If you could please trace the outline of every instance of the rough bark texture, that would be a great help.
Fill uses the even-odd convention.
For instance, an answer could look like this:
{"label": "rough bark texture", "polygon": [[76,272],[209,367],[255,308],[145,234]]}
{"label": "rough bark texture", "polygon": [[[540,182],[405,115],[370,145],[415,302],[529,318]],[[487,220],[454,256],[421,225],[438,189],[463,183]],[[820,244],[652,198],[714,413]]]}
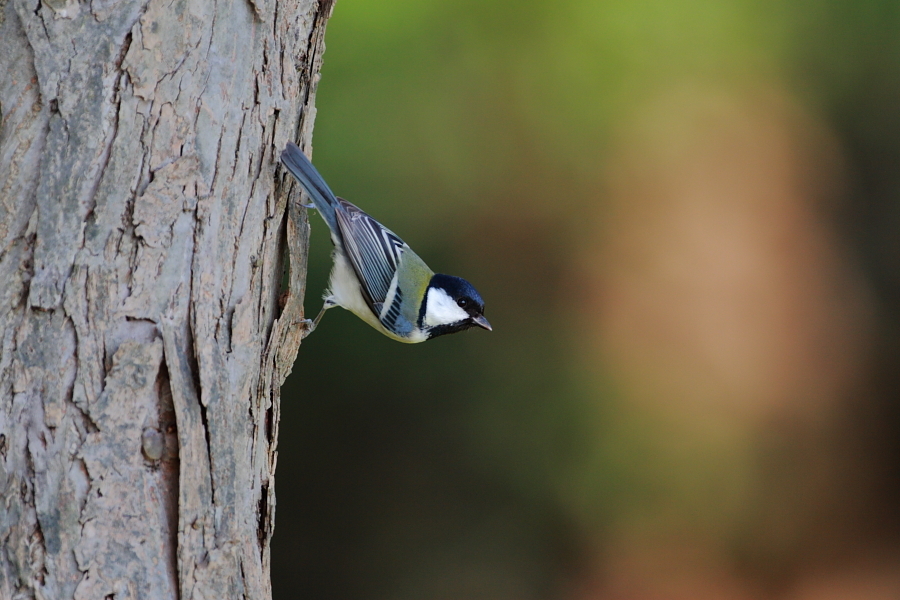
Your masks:
{"label": "rough bark texture", "polygon": [[[269,544],[272,533],[279,392],[304,332],[302,317],[307,221],[300,208],[285,209],[295,193],[276,166],[279,149],[291,138],[308,146],[315,112],[313,103],[330,3],[301,0],[0,0],[0,599],[269,598]],[[280,296],[286,245],[290,252],[292,295]]]}

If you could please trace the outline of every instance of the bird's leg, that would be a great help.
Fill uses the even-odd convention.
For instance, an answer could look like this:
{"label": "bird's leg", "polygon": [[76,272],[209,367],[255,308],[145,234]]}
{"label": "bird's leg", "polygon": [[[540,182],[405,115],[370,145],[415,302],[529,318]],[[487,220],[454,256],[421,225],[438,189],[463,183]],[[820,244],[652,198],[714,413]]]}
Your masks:
{"label": "bird's leg", "polygon": [[317,316],[313,322],[313,328],[315,328],[318,324],[324,315],[325,311],[337,305],[331,296],[328,296],[325,300],[322,308]]}
{"label": "bird's leg", "polygon": [[314,320],[305,319],[306,331],[303,337],[306,337],[314,331],[327,310],[338,305],[331,296],[326,297],[322,308]]}

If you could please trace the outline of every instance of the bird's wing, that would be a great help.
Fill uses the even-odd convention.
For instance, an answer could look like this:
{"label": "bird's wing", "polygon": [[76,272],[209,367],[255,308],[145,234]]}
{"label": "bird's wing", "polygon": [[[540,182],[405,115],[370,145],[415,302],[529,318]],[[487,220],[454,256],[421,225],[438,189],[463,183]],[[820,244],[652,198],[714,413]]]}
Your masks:
{"label": "bird's wing", "polygon": [[[375,314],[379,317],[385,302],[391,292],[391,286],[403,253],[408,246],[399,237],[356,206],[341,198],[337,198],[339,208],[336,212],[345,251],[359,279],[363,295]],[[396,296],[397,285],[393,295]]]}

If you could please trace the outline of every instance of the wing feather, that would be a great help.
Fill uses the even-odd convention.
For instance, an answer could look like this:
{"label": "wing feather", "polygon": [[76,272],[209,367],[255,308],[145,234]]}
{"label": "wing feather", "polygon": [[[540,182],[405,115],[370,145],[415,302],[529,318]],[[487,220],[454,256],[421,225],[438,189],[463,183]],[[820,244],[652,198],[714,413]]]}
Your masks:
{"label": "wing feather", "polygon": [[395,277],[404,249],[409,247],[399,237],[356,206],[338,197],[337,219],[341,232],[345,252],[358,276],[363,294],[370,307],[379,318]]}

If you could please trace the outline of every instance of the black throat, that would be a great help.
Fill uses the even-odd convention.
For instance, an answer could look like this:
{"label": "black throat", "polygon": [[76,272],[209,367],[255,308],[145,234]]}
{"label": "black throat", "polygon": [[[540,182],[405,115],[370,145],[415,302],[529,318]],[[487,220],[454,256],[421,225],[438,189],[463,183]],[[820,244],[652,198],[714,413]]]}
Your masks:
{"label": "black throat", "polygon": [[464,321],[456,323],[436,326],[427,330],[429,340],[442,335],[450,334],[466,330],[475,326],[475,324],[469,321]]}

